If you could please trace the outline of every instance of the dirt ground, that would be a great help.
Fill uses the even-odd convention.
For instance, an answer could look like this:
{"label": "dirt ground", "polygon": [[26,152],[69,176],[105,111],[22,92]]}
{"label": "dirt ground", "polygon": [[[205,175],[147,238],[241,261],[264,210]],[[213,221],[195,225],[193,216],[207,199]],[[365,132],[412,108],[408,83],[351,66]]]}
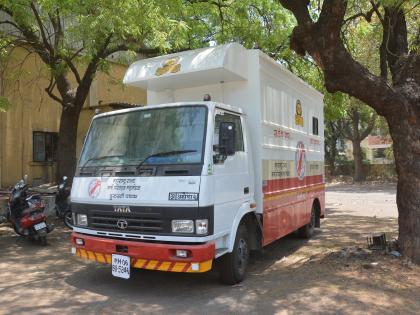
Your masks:
{"label": "dirt ground", "polygon": [[327,188],[327,217],[313,239],[306,241],[291,235],[267,247],[262,257],[253,257],[247,279],[243,283],[233,286],[219,285],[217,272],[213,271],[205,274],[181,274],[135,270],[130,280],[123,280],[112,277],[110,267],[80,260],[70,254],[69,236],[70,232],[60,227],[50,235],[49,246],[44,248],[15,236],[8,227],[0,226],[0,314],[148,314],[224,314],[229,313],[244,314],[418,314],[420,309],[420,267],[412,265],[404,259],[366,250],[366,234],[385,231],[389,240],[396,236],[397,220],[394,185],[338,185]]}

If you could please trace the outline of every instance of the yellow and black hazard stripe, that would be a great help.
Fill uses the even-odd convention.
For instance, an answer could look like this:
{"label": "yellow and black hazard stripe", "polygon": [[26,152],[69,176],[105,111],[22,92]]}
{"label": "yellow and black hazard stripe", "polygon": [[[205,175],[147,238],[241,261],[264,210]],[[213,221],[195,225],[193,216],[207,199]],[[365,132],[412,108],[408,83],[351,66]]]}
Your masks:
{"label": "yellow and black hazard stripe", "polygon": [[[205,272],[211,270],[212,266],[212,260],[208,260],[203,262],[177,262],[165,261],[151,260],[131,258],[131,264],[132,268],[136,268],[143,269],[163,271],[174,272],[193,272],[198,273]],[[75,254],[81,258],[103,263],[111,264],[112,260],[112,254],[104,254],[77,248]]]}

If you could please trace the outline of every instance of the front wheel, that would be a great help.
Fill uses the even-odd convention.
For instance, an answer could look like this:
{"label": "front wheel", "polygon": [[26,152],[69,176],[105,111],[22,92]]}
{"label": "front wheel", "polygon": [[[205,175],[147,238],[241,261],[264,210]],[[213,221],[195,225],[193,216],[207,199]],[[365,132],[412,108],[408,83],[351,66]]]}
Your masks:
{"label": "front wheel", "polygon": [[16,234],[18,234],[20,236],[26,236],[26,234],[22,231],[24,230],[19,230],[17,226],[13,223],[13,228]]}
{"label": "front wheel", "polygon": [[241,282],[245,277],[247,267],[249,262],[249,258],[248,233],[245,225],[240,225],[237,231],[234,247],[232,252],[224,255],[221,259],[220,272],[220,279],[223,283],[231,285]]}
{"label": "front wheel", "polygon": [[67,228],[72,229],[73,227],[72,211],[68,210],[70,211],[66,211],[63,217],[63,219],[64,223]]}

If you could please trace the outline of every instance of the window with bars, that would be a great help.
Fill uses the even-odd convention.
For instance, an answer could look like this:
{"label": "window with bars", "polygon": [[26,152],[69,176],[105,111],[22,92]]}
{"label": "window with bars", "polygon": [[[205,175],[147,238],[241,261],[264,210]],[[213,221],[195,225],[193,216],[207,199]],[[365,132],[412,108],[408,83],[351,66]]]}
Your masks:
{"label": "window with bars", "polygon": [[33,131],[33,161],[38,162],[51,162],[56,161],[57,155],[57,151],[58,133],[54,132]]}

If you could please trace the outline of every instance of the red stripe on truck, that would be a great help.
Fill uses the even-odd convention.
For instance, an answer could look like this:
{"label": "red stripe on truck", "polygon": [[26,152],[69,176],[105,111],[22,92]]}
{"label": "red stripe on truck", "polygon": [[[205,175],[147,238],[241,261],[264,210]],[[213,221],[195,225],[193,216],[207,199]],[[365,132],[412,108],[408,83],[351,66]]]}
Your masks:
{"label": "red stripe on truck", "polygon": [[297,177],[291,178],[276,179],[266,180],[263,188],[263,192],[265,196],[273,193],[278,193],[279,191],[297,188],[305,187],[310,185],[319,184],[323,184],[323,175],[315,175],[311,176],[306,176],[303,180],[299,180]]}

